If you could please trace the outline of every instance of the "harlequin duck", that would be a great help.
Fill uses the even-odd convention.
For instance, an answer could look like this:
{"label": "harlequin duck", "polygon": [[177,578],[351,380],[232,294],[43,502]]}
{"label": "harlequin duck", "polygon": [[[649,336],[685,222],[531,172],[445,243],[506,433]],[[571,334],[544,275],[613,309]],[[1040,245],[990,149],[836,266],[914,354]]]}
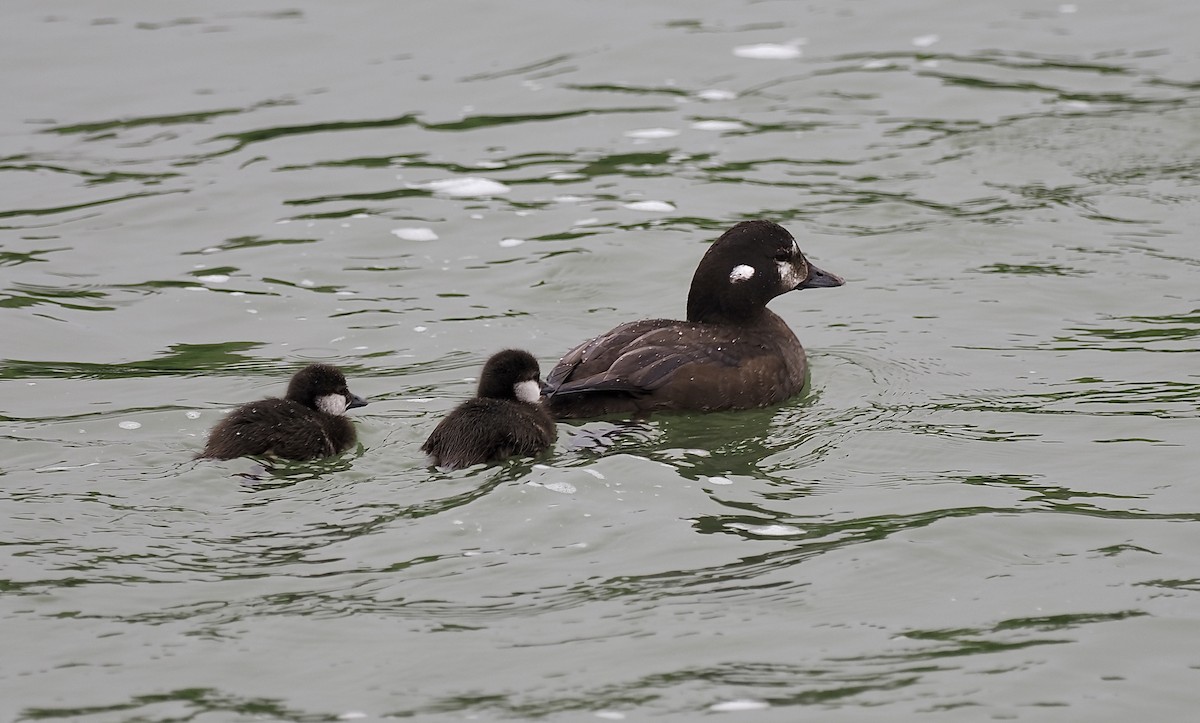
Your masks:
{"label": "harlequin duck", "polygon": [[547,448],[556,440],[556,428],[553,420],[540,402],[541,388],[539,365],[534,357],[526,351],[511,349],[495,353],[485,364],[480,376],[476,397],[463,402],[438,424],[421,448],[430,458],[433,465],[454,469],[466,467],[479,463],[497,461],[513,455],[533,457]]}
{"label": "harlequin duck", "polygon": [[693,276],[687,302],[687,321],[652,319],[625,323],[566,352],[547,377],[547,406],[556,418],[583,418],[630,412],[640,414],[658,410],[717,411],[760,407],[778,403],[800,392],[807,379],[807,361],[801,344],[783,319],[765,307],[774,297],[796,289],[840,287],[845,280],[808,263],[790,232],[769,220],[739,222],[719,237],[704,254]]}
{"label": "harlequin duck", "polygon": [[365,406],[367,402],[349,391],[345,377],[336,367],[324,364],[312,364],[299,371],[292,377],[284,398],[270,398],[245,404],[235,409],[213,428],[205,448],[196,458],[232,459],[243,456],[269,456],[298,461],[318,459],[342,452],[356,442],[355,426],[344,416],[347,409]]}

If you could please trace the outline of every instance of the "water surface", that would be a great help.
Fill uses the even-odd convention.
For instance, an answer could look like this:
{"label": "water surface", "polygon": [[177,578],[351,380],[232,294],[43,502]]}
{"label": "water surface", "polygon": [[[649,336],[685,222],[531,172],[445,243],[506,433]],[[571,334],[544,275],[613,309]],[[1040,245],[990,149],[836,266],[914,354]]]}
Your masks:
{"label": "water surface", "polygon": [[[0,273],[0,513],[5,521],[0,552],[0,712],[6,720],[645,720],[1130,720],[1191,720],[1197,679],[1200,377],[1200,305],[1200,61],[1193,43],[1200,10],[1187,3],[924,2],[478,3],[44,3],[14,0],[0,31]],[[694,263],[724,227],[751,217],[784,223],[818,265],[849,279],[845,288],[788,295],[771,304],[801,336],[813,363],[811,389],[778,408],[565,424],[550,455],[448,474],[427,468],[417,448],[443,415],[467,394],[486,356],[507,345],[531,349],[547,368],[573,344],[631,318],[681,315]],[[339,364],[371,405],[355,412],[361,446],[335,459],[262,473],[252,461],[192,462],[208,430],[233,404],[282,392],[289,374],[312,359]]]}

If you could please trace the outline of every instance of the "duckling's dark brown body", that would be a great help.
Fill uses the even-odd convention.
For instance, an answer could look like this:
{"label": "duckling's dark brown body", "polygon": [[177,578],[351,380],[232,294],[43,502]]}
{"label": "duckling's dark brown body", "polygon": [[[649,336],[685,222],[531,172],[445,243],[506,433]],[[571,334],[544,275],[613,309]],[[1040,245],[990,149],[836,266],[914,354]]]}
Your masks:
{"label": "duckling's dark brown body", "polygon": [[269,456],[298,461],[317,459],[334,455],[347,449],[356,442],[356,431],[351,421],[345,417],[323,413],[286,399],[266,399],[243,405],[232,411],[212,430],[209,441],[199,458],[230,459],[245,456]]}
{"label": "duckling's dark brown body", "polygon": [[205,448],[196,458],[231,459],[244,456],[269,456],[298,461],[311,460],[331,456],[347,449],[356,442],[355,426],[343,415],[346,409],[365,405],[366,401],[350,393],[342,373],[330,365],[313,364],[298,372],[292,379],[285,398],[270,398],[245,404],[235,409],[213,428]]}
{"label": "duckling's dark brown body", "polygon": [[736,224],[710,247],[697,267],[689,293],[687,321],[655,319],[625,323],[568,351],[547,377],[547,406],[556,418],[586,418],[621,413],[645,413],[658,410],[718,411],[762,407],[782,402],[800,392],[807,381],[807,359],[801,344],[784,320],[765,307],[774,296],[798,289],[840,286],[843,280],[808,263],[788,231],[769,221],[753,221]]}
{"label": "duckling's dark brown body", "polygon": [[549,447],[556,438],[556,428],[553,420],[540,402],[539,368],[535,359],[528,353],[520,350],[505,350],[492,356],[485,365],[480,377],[477,396],[462,403],[441,421],[422,446],[434,465],[454,469],[501,460],[511,456],[535,456]]}
{"label": "duckling's dark brown body", "polygon": [[497,461],[513,456],[536,456],[549,447],[556,439],[556,429],[553,421],[544,408],[520,401],[476,398],[464,402],[441,421],[421,448],[431,456],[435,465],[453,469],[465,468],[476,464]]}

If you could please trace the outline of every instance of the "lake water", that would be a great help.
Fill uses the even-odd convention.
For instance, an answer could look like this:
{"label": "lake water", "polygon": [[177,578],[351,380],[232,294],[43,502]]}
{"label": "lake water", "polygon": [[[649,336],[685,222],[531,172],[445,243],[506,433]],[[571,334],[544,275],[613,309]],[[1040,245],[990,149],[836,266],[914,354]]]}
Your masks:
{"label": "lake water", "polygon": [[[23,721],[626,720],[630,721],[1192,721],[1200,677],[1200,98],[1200,4],[1166,0],[984,3],[931,0],[628,2],[58,2],[7,0],[0,29],[0,520],[0,719]],[[724,227],[751,217],[782,222],[816,264],[848,279],[843,288],[786,295],[772,302],[811,353],[811,390],[776,409],[563,424],[547,456],[450,473],[428,469],[418,447],[444,414],[467,395],[486,356],[509,345],[532,350],[547,370],[571,345],[622,322],[648,316],[680,317],[694,264]],[[264,472],[251,461],[192,462],[208,430],[235,404],[282,392],[290,373],[313,359],[338,363],[371,406],[353,412],[361,446],[335,459]]]}

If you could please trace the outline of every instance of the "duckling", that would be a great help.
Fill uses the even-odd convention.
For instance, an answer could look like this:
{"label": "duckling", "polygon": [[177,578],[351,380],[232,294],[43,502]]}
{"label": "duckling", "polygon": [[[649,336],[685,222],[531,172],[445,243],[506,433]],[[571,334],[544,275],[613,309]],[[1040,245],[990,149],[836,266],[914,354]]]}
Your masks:
{"label": "duckling", "polygon": [[534,456],[548,448],[557,437],[555,423],[540,402],[541,388],[539,364],[532,355],[523,350],[509,349],[497,353],[487,360],[480,375],[476,397],[463,402],[442,420],[420,448],[428,454],[433,465],[454,469],[467,467],[478,463],[498,461],[513,455]]}
{"label": "duckling", "polygon": [[349,391],[345,377],[338,368],[325,364],[312,364],[299,371],[292,377],[284,398],[269,398],[245,404],[235,409],[213,428],[204,450],[195,458],[231,459],[243,456],[270,456],[299,461],[318,459],[334,455],[347,449],[356,442],[355,426],[344,416],[348,409],[365,406],[367,401]]}

